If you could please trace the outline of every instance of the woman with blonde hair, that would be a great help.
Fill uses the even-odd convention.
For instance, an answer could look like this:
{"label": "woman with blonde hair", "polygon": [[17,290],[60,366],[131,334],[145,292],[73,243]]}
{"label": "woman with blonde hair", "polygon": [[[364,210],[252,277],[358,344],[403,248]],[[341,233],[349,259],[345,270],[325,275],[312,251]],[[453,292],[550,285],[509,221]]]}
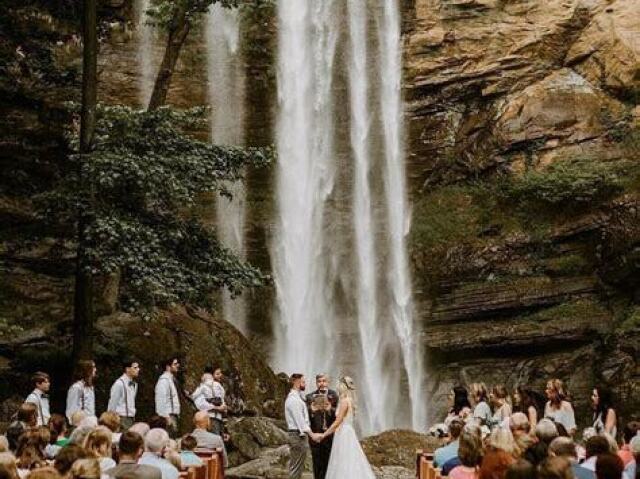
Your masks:
{"label": "woman with blonde hair", "polygon": [[12,453],[8,452],[2,452],[0,455],[0,466],[4,467],[8,473],[11,479],[19,479],[19,475],[17,465],[16,457]]}
{"label": "woman with blonde hair", "polygon": [[470,388],[472,401],[474,405],[473,414],[473,418],[479,421],[481,425],[489,425],[491,422],[492,413],[488,401],[489,396],[487,388],[484,383],[473,383]]}
{"label": "woman with blonde hair", "polygon": [[563,382],[558,379],[553,379],[547,382],[546,388],[547,402],[545,406],[544,414],[545,418],[549,418],[555,422],[563,425],[569,434],[573,436],[577,429],[573,407],[568,400],[568,396],[564,388]]}
{"label": "woman with blonde hair", "polygon": [[100,470],[103,472],[117,465],[112,458],[112,432],[107,428],[103,426],[99,426],[88,435],[85,440],[84,447],[87,452],[99,461]]}
{"label": "woman with blonde hair", "polygon": [[79,459],[74,462],[71,468],[71,479],[101,479],[101,469],[100,464],[98,460],[94,458],[88,458],[86,459]]}
{"label": "woman with blonde hair", "polygon": [[492,421],[493,425],[501,425],[504,421],[510,417],[512,413],[511,402],[507,388],[503,385],[497,385],[492,388],[491,399],[492,404],[494,407],[494,411]]}
{"label": "woman with blonde hair", "polygon": [[335,420],[328,430],[321,435],[321,440],[335,433],[327,470],[326,479],[343,479],[347,478],[370,479],[376,479],[372,469],[360,445],[353,426],[353,419],[356,409],[356,387],[352,378],[346,376],[340,379],[338,387],[339,401]]}

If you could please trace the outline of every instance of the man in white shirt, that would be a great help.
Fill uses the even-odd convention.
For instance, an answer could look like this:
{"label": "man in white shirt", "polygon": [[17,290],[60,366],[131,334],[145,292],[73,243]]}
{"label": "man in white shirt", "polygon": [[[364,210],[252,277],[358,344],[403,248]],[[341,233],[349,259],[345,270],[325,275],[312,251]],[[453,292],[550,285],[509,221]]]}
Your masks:
{"label": "man in white shirt", "polygon": [[289,479],[300,479],[303,473],[305,461],[309,448],[308,437],[312,440],[319,440],[322,435],[317,433],[312,432],[306,403],[301,394],[306,388],[305,377],[301,374],[292,374],[290,378],[291,390],[285,402],[285,415],[289,436],[290,451],[289,468]]}
{"label": "man in white shirt", "polygon": [[32,377],[32,382],[35,388],[25,399],[25,403],[31,403],[36,406],[37,422],[37,426],[47,426],[51,415],[50,412],[49,398],[48,394],[50,387],[50,379],[49,375],[43,372],[36,372]]}
{"label": "man in white shirt", "polygon": [[221,383],[223,376],[222,369],[218,367],[206,368],[202,377],[201,383],[196,390],[192,393],[191,397],[198,410],[208,412],[211,419],[212,432],[222,437],[224,429],[223,415],[227,410],[227,406],[225,402],[225,397],[226,393]]}
{"label": "man in white shirt", "polygon": [[170,439],[168,433],[164,429],[154,428],[148,432],[144,439],[145,451],[138,461],[138,464],[152,466],[156,467],[161,471],[162,479],[179,479],[179,471],[170,462],[163,458],[164,453],[169,445]]}
{"label": "man in white shirt", "polygon": [[94,360],[79,360],[76,368],[75,375],[76,381],[71,386],[68,391],[66,405],[66,415],[70,423],[75,412],[80,411],[84,411],[89,416],[96,416],[95,405],[95,401],[94,382],[97,371]]}
{"label": "man in white shirt", "polygon": [[123,375],[114,382],[111,388],[109,401],[107,410],[114,412],[120,417],[120,427],[123,432],[127,431],[135,422],[136,408],[135,402],[138,388],[136,380],[139,375],[140,368],[138,362],[133,360],[126,360],[123,364]]}
{"label": "man in white shirt", "polygon": [[178,427],[178,420],[180,412],[180,402],[178,394],[178,390],[175,383],[175,375],[178,373],[180,365],[178,358],[173,357],[163,362],[165,371],[159,378],[155,387],[155,403],[157,415],[166,418],[168,422],[168,429],[169,433],[173,438],[177,437]]}

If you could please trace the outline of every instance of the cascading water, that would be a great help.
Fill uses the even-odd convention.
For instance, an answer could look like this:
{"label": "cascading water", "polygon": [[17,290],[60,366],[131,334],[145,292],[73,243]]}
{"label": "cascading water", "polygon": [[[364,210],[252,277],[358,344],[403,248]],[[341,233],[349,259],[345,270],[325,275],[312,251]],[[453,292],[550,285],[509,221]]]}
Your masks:
{"label": "cascading water", "polygon": [[333,110],[332,93],[335,47],[337,36],[333,0],[280,0],[278,4],[279,35],[278,86],[279,112],[277,128],[278,168],[276,200],[278,206],[277,233],[273,243],[273,267],[277,293],[279,322],[275,325],[276,343],[274,359],[277,367],[288,372],[301,371],[309,375],[315,372],[325,371],[332,362],[331,341],[332,326],[331,287],[328,283],[326,266],[323,262],[325,241],[323,233],[323,215],[327,199],[333,188]]}
{"label": "cascading water", "polygon": [[399,342],[409,387],[409,395],[411,403],[411,422],[414,429],[423,427],[426,423],[426,413],[425,402],[422,396],[423,382],[423,370],[422,357],[413,322],[413,310],[411,284],[407,256],[405,238],[409,228],[409,217],[407,205],[402,132],[403,118],[401,88],[402,74],[400,21],[397,0],[383,0],[383,12],[379,36],[381,88],[380,92],[385,158],[384,180],[387,208],[388,228],[390,239],[390,268],[388,276],[388,285],[391,291],[392,304],[390,312]]}
{"label": "cascading water", "polygon": [[[223,8],[217,3],[211,6],[208,16],[206,30],[208,61],[209,101],[211,108],[211,139],[215,144],[238,145],[244,144],[244,90],[245,78],[240,49],[240,30],[238,9]],[[246,211],[246,195],[244,183],[240,181],[228,186],[232,195],[231,199],[219,197],[216,204],[218,240],[242,259],[246,259],[246,250],[244,238],[244,231]],[[222,312],[223,318],[233,324],[246,334],[246,303],[244,297],[231,298],[227,290],[222,292]]]}
{"label": "cascading water", "polygon": [[[279,370],[309,374],[321,372],[358,374],[363,406],[358,422],[367,434],[402,425],[422,430],[425,425],[422,354],[413,324],[412,295],[405,239],[409,223],[403,147],[400,16],[396,0],[349,0],[344,8],[336,1],[278,0],[279,31],[278,86],[279,112],[277,130],[278,164],[276,192],[278,213],[272,257],[278,304],[274,358]],[[334,66],[344,35],[347,61],[344,81]],[[333,227],[341,222],[345,207],[351,218],[352,229]],[[348,140],[340,135],[346,127],[337,124],[342,116],[348,118]],[[349,196],[340,193],[336,175],[351,189]],[[348,106],[337,100],[345,89],[349,96]],[[343,12],[349,17],[345,25],[340,21]],[[350,251],[336,253],[347,243]],[[348,35],[341,34],[348,27]]]}

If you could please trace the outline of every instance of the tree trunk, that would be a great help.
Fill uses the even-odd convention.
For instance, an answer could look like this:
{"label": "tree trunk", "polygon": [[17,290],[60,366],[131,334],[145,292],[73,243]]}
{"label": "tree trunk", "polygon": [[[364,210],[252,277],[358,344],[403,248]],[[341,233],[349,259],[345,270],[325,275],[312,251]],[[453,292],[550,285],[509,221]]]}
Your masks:
{"label": "tree trunk", "polygon": [[[86,216],[92,212],[81,211],[78,223],[78,240],[75,281],[74,300],[74,317],[73,356],[74,362],[80,359],[88,359],[92,357],[93,351],[94,323],[94,291],[92,275],[84,270],[85,262],[85,232],[90,219]],[[80,152],[82,156],[88,154],[92,148],[96,122],[97,90],[97,59],[98,51],[97,28],[97,0],[83,0],[83,59],[82,102],[80,132]],[[93,202],[92,192],[89,201]],[[80,167],[85,161],[83,156]]]}
{"label": "tree trunk", "polygon": [[165,104],[172,77],[180,52],[189,33],[191,26],[183,6],[178,6],[168,34],[167,44],[161,65],[155,82],[153,91],[148,106],[149,111],[157,109]]}

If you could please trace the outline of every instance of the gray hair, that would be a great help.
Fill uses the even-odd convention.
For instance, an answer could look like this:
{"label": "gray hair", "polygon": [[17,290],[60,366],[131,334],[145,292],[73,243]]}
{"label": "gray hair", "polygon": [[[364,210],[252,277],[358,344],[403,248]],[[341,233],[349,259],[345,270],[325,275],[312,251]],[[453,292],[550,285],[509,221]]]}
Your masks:
{"label": "gray hair", "polygon": [[546,418],[542,418],[537,424],[535,430],[535,434],[540,440],[548,443],[559,435],[557,428],[553,421]]}
{"label": "gray hair", "polygon": [[635,455],[640,453],[640,433],[637,434],[637,435],[632,438],[629,444],[631,452]]}
{"label": "gray hair", "polygon": [[510,427],[512,431],[521,431],[530,432],[530,423],[527,415],[521,412],[517,412],[512,414],[510,418]]}
{"label": "gray hair", "polygon": [[150,426],[146,423],[142,422],[138,422],[134,424],[129,428],[129,432],[133,432],[137,433],[144,439],[147,434],[150,430]]}
{"label": "gray hair", "polygon": [[577,456],[576,444],[574,442],[571,438],[565,437],[560,436],[553,439],[549,445],[548,449],[549,453],[555,456],[564,457],[570,457],[575,459]]}
{"label": "gray hair", "polygon": [[69,438],[69,443],[77,445],[84,448],[84,443],[87,436],[92,432],[94,428],[90,427],[77,427],[71,434]]}
{"label": "gray hair", "polygon": [[159,428],[154,428],[149,431],[144,438],[145,448],[148,452],[157,453],[161,453],[163,449],[167,447],[169,443],[170,439],[168,434],[166,430]]}

